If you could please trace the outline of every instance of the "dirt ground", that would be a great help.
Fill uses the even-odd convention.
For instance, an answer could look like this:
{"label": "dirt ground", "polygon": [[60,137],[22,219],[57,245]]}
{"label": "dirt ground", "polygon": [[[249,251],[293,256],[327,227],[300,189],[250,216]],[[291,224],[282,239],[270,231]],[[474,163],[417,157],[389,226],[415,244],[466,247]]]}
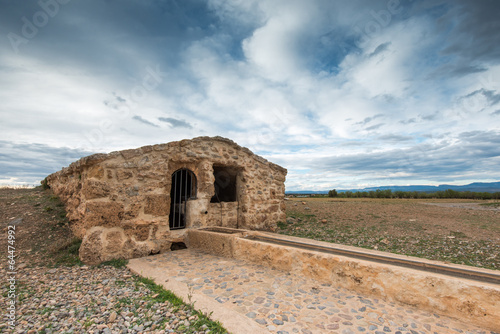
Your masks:
{"label": "dirt ground", "polygon": [[297,198],[296,198],[287,201],[287,222],[279,224],[277,232],[284,234],[385,251],[493,269],[500,269],[500,203],[496,202],[464,200],[368,199]]}
{"label": "dirt ground", "polygon": [[[78,251],[81,241],[72,236],[63,205],[51,190],[39,189],[0,189],[0,249],[4,251],[0,259],[0,273],[5,279],[1,286],[2,294],[0,300],[5,306],[12,291],[17,293],[16,329],[12,330],[5,317],[0,322],[0,333],[111,333],[127,331],[127,328],[145,327],[149,332],[156,332],[166,327],[189,333],[205,333],[204,327],[211,333],[226,333],[226,330],[190,305],[184,304],[176,295],[162,289],[149,280],[135,277],[128,269],[122,267],[124,261],[116,261],[103,266],[84,266],[78,258]],[[14,264],[8,262],[11,255],[8,251],[8,246],[14,247]],[[14,274],[16,278],[14,291],[10,279]],[[120,314],[127,314],[128,321],[124,322]],[[181,318],[190,320],[190,325],[186,326]],[[116,320],[105,320],[114,313]],[[153,314],[158,320],[148,321]],[[130,317],[132,310],[134,315],[142,315]]]}
{"label": "dirt ground", "polygon": [[[500,205],[484,201],[381,199],[365,199],[295,198],[287,201],[287,221],[278,224],[278,233],[355,246],[493,269],[500,270]],[[0,189],[0,248],[7,250],[8,238],[8,225],[15,225],[16,264],[26,266],[67,264],[79,261],[77,255],[79,243],[73,238],[65,215],[64,206],[50,190],[43,190],[39,187],[34,189]],[[6,254],[0,258],[0,266],[6,266],[8,258]]]}
{"label": "dirt ground", "polygon": [[[68,223],[63,205],[55,195],[49,190],[44,191],[39,187],[34,189],[12,189],[4,188],[0,189],[0,248],[7,254],[8,235],[8,225],[15,226],[14,238],[10,244],[15,247],[16,266],[54,265],[69,261],[77,261],[76,253],[71,255],[65,252],[60,252],[75,244],[78,248],[78,241],[73,239]],[[0,258],[0,266],[5,266],[8,261],[6,254]],[[65,258],[61,257],[66,253]],[[72,259],[67,258],[72,255]]]}

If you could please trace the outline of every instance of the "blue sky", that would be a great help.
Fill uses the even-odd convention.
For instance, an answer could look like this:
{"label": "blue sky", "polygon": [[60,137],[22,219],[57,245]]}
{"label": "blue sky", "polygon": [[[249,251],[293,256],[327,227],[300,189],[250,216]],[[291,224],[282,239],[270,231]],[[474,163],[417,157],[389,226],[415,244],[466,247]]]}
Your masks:
{"label": "blue sky", "polygon": [[347,1],[303,0],[114,1],[52,0],[30,1],[0,0],[0,184],[33,184],[82,156],[201,136],[224,136],[288,169],[287,190],[360,188],[364,186],[485,182],[500,181],[500,1],[431,0],[369,0]]}

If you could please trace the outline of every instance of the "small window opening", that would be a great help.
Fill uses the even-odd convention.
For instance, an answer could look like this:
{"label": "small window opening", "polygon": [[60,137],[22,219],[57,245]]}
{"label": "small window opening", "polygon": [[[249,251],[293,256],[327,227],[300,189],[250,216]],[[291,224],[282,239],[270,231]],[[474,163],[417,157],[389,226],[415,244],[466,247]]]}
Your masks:
{"label": "small window opening", "polygon": [[214,172],[215,180],[214,184],[215,192],[211,199],[211,203],[229,202],[233,202],[237,201],[237,189],[236,185],[237,181],[238,169],[233,167],[221,166],[213,166]]}
{"label": "small window opening", "polygon": [[185,249],[187,249],[187,247],[184,242],[173,242],[171,245],[170,250],[173,251]]}

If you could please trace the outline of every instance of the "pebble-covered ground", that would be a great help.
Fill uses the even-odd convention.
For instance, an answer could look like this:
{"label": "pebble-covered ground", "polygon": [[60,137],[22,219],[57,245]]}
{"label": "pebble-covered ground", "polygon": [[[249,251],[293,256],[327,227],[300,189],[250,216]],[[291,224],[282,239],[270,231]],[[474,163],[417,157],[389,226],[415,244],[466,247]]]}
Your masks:
{"label": "pebble-covered ground", "polygon": [[[217,333],[223,330],[207,326],[198,313],[188,306],[177,306],[161,298],[142,281],[125,268],[76,266],[69,267],[64,264],[78,264],[77,252],[78,242],[73,240],[62,204],[51,192],[38,189],[0,189],[0,249],[5,250],[0,260],[0,302],[1,308],[0,333]],[[174,280],[187,283],[195,293],[200,292],[216,301],[220,306],[234,309],[269,331],[282,334],[301,333],[373,333],[377,334],[394,333],[490,333],[441,316],[362,296],[331,286],[325,286],[267,268],[209,256],[188,249],[147,258],[147,263],[161,267]],[[405,233],[426,231],[436,232],[448,240],[457,240],[466,244],[486,238],[478,232],[484,232],[498,244],[498,220],[477,216],[476,211],[459,215],[467,218],[460,228],[443,225],[441,211],[436,216],[440,224],[429,224],[414,212],[405,207],[405,221],[399,226]],[[385,217],[393,210],[386,206],[382,207],[385,211],[377,217],[380,207],[374,204],[350,218],[349,223],[352,229],[348,231],[337,231],[339,236],[358,235],[351,233],[358,224],[374,223],[383,233],[374,246],[391,247],[391,235],[398,237],[400,232],[387,224],[391,217]],[[5,311],[9,301],[8,295],[7,264],[8,226],[16,225],[15,243],[16,253],[16,291],[18,295],[15,330],[9,329]],[[305,210],[307,206],[300,203],[292,208],[303,207],[302,217],[305,221],[311,213],[316,222],[329,218],[319,230],[330,232],[333,223],[349,209],[360,211],[360,207],[353,204],[335,208],[330,207],[318,208],[308,203],[311,209]],[[480,262],[494,268],[498,263],[497,252],[489,252],[483,247],[474,256],[475,265]],[[288,228],[304,228],[298,218]],[[418,246],[420,250],[434,249],[427,244]],[[369,230],[370,238],[374,239],[374,231]]]}
{"label": "pebble-covered ground", "polygon": [[423,334],[430,333],[477,334],[482,333],[499,334],[437,314],[363,295],[328,284],[322,284],[295,274],[253,264],[240,260],[225,258],[190,249],[186,249],[135,260],[129,264],[133,267],[139,260],[143,266],[147,266],[170,280],[185,283],[193,292],[215,300],[218,305],[243,315],[260,325],[271,333],[286,334],[336,333],[341,334],[368,333],[377,334]]}
{"label": "pebble-covered ground", "polygon": [[[128,269],[109,266],[85,266],[78,260],[78,248],[81,242],[72,235],[63,205],[52,192],[39,187],[34,189],[0,189],[0,285],[0,333],[170,333],[224,333],[225,331],[219,324],[212,322],[174,296],[145,280],[132,275]],[[15,328],[11,330],[8,321],[11,289],[9,279],[12,275],[15,279],[14,291],[17,296]],[[18,272],[14,275],[7,273],[12,271]]]}
{"label": "pebble-covered ground", "polygon": [[[131,274],[127,268],[74,266],[53,268],[42,267],[24,268],[18,272],[17,289],[18,296],[16,325],[14,329],[10,329],[3,313],[0,325],[0,332],[5,333],[124,333],[215,333],[205,325],[200,325],[199,314],[188,306],[176,306],[169,302],[160,302],[157,294]],[[7,302],[6,294],[2,293],[0,304],[4,306]],[[0,277],[7,277],[6,270],[0,269]]]}

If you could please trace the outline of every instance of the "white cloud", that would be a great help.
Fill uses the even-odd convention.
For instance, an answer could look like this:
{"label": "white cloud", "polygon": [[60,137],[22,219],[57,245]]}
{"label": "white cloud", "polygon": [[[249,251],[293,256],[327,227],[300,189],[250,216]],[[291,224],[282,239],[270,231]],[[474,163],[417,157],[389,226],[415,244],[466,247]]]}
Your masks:
{"label": "white cloud", "polygon": [[[212,0],[206,2],[152,3],[124,2],[119,8],[112,2],[95,5],[84,2],[65,7],[51,23],[16,56],[8,47],[0,50],[0,88],[0,127],[2,138],[18,143],[38,143],[54,147],[83,148],[87,151],[109,151],[205,135],[224,135],[290,169],[287,185],[290,189],[307,187],[326,188],[336,184],[351,187],[361,184],[398,183],[410,180],[436,182],[431,173],[434,159],[451,159],[438,151],[458,147],[465,142],[460,134],[470,131],[499,132],[496,100],[500,90],[500,66],[495,59],[498,32],[481,30],[483,20],[494,25],[484,5],[471,4],[469,13],[450,1],[448,6],[436,8],[434,3],[426,1],[426,6],[400,1],[400,9],[383,25],[372,14],[389,10],[387,1],[334,2],[325,0],[303,1],[235,1]],[[471,166],[452,160],[459,165],[449,177],[472,179]],[[497,174],[490,168],[492,159],[479,156],[484,150],[470,146],[491,176]],[[410,161],[421,169],[400,168],[379,159],[393,159],[403,164]],[[8,30],[17,31],[19,23],[11,16],[0,22]],[[346,164],[327,172],[320,163],[337,160]],[[357,159],[380,167],[367,173],[363,164],[355,164]],[[155,68],[161,73],[158,83],[146,79]],[[362,33],[370,25],[379,24],[376,34]],[[33,7],[25,8],[19,3],[16,13],[31,13]],[[477,142],[498,138],[483,136]],[[470,27],[467,33],[454,27]],[[478,177],[484,178],[487,173],[476,171]],[[477,52],[466,49],[477,45]],[[462,17],[452,15],[462,10]]]}
{"label": "white cloud", "polygon": [[298,16],[288,14],[277,18],[270,18],[265,26],[255,31],[251,38],[243,41],[243,49],[248,60],[256,66],[259,70],[261,75],[272,80],[281,81],[296,77],[301,68],[299,60],[296,54],[296,30],[301,28],[301,23]]}

